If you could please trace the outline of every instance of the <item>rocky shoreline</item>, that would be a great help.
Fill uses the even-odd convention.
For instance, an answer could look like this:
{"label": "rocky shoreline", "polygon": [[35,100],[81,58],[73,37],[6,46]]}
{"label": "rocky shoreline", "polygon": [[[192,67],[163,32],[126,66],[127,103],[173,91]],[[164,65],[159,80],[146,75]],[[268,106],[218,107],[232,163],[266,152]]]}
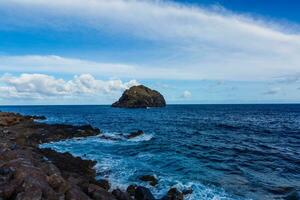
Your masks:
{"label": "rocky shoreline", "polygon": [[[37,119],[42,120],[46,118],[42,116],[23,116],[19,114],[0,112],[0,134],[1,138],[0,145],[0,199],[33,200],[47,199],[56,200],[87,200],[91,199],[98,200],[155,200],[149,189],[131,184],[125,192],[119,189],[111,190],[108,180],[96,180],[95,161],[87,160],[72,156],[70,153],[59,153],[49,149],[40,149],[39,144],[78,137],[83,137],[101,135],[101,131],[88,125],[84,126],[77,126],[57,124],[51,125],[34,121]],[[172,187],[162,200],[183,200],[183,193]],[[151,185],[156,185],[156,180],[150,176],[141,177],[142,180],[150,181]],[[143,133],[137,132],[136,136]]]}

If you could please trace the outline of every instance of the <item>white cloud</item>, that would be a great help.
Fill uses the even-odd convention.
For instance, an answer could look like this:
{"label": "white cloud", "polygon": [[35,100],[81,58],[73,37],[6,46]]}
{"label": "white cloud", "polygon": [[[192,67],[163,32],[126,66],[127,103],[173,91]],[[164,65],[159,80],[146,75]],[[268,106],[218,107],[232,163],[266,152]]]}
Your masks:
{"label": "white cloud", "polygon": [[279,87],[274,87],[276,88],[272,88],[264,93],[266,95],[274,95],[279,93],[283,90]]}
{"label": "white cloud", "polygon": [[[54,57],[41,57],[43,61],[37,57],[38,62],[43,62],[49,59],[46,65],[30,65],[26,68],[33,67],[37,70],[62,71],[69,73],[84,73],[85,68],[89,73],[100,71],[106,74],[128,77],[132,75],[141,78],[186,79],[219,79],[242,80],[264,80],[279,76],[300,73],[300,35],[287,27],[261,20],[255,20],[251,18],[230,13],[213,11],[202,8],[188,6],[157,0],[116,0],[112,1],[100,0],[12,0],[10,1],[0,1],[0,7],[6,17],[0,19],[0,29],[6,29],[35,28],[42,27],[47,29],[75,31],[80,27],[80,31],[89,30],[112,33],[126,37],[131,37],[156,42],[160,45],[157,51],[166,50],[165,54],[155,57],[155,69],[151,63],[144,63],[140,65],[127,65],[98,63],[73,59],[58,59],[53,63]],[[33,57],[25,58],[33,60]],[[24,60],[20,57],[20,63]],[[2,62],[0,67],[5,66]],[[12,66],[8,63],[7,68]],[[19,64],[19,68],[24,67]]]}
{"label": "white cloud", "polygon": [[192,97],[192,93],[189,91],[187,90],[183,92],[181,96],[181,98],[187,99]]}
{"label": "white cloud", "polygon": [[44,56],[38,55],[14,56],[6,56],[2,55],[0,58],[0,71],[4,72],[39,73],[53,73],[78,74],[89,73],[94,75],[98,75],[110,77],[135,78],[143,78],[150,79],[148,78],[167,79],[171,77],[175,79],[180,79],[189,78],[196,79],[199,77],[194,76],[192,72],[186,72],[183,68],[182,70],[153,67],[143,67],[134,65],[114,63],[105,63],[87,60],[78,59],[74,58],[69,58],[53,55]]}
{"label": "white cloud", "polygon": [[73,58],[68,58],[62,57],[55,55],[50,55],[44,56],[36,55],[14,56],[5,56],[1,55],[0,58],[0,70],[4,71],[15,72],[49,72],[56,73],[54,72],[67,73],[75,73],[80,74],[84,73],[103,74],[109,76],[125,74],[129,74],[137,70],[133,66],[115,63],[101,63],[92,61],[84,60]]}
{"label": "white cloud", "polygon": [[300,73],[296,74],[293,74],[284,76],[276,77],[277,82],[282,83],[291,84],[300,82]]}
{"label": "white cloud", "polygon": [[55,97],[78,97],[87,95],[88,96],[110,95],[117,91],[122,91],[131,87],[139,84],[136,80],[132,80],[124,83],[120,80],[110,80],[106,81],[100,80],[95,79],[92,75],[88,74],[83,74],[75,77],[71,80],[58,79],[52,76],[47,75],[43,74],[23,74],[17,77],[9,75],[5,75],[0,78],[0,98],[5,99],[15,98],[32,99],[45,99]]}

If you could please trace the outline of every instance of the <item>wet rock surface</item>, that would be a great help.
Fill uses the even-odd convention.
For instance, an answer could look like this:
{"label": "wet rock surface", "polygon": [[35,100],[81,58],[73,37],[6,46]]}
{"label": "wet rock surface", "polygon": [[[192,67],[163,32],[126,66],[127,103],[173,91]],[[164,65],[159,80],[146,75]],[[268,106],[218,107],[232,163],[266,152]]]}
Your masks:
{"label": "wet rock surface", "polygon": [[149,189],[144,187],[138,186],[135,191],[135,199],[138,200],[155,200],[154,196],[152,194]]}
{"label": "wet rock surface", "polygon": [[112,103],[112,107],[129,108],[137,108],[158,107],[162,107],[166,106],[166,102],[163,96],[159,92],[142,85],[138,85],[140,86],[134,86],[124,92],[118,101],[113,104]]}
{"label": "wet rock surface", "polygon": [[162,200],[183,200],[184,198],[183,193],[179,191],[175,188],[171,188],[168,192],[166,196],[161,199]]}
{"label": "wet rock surface", "polygon": [[[36,117],[24,116],[13,113],[0,113],[0,134],[1,138],[0,143],[0,199],[9,200],[13,199],[20,200],[64,200],[87,200],[91,199],[98,200],[155,200],[149,189],[133,185],[128,187],[127,191],[123,191],[119,189],[110,190],[110,186],[109,181],[104,179],[96,180],[95,161],[87,160],[73,156],[69,153],[59,153],[49,149],[38,149],[40,143],[55,141],[77,137],[84,137],[97,135],[101,133],[99,129],[96,129],[90,126],[76,126],[56,124],[52,125],[40,123],[35,121]],[[154,176],[146,176],[142,178],[151,184],[158,183]],[[128,137],[132,138],[143,134],[142,130],[132,133]],[[178,196],[176,192],[172,195]]]}
{"label": "wet rock surface", "polygon": [[145,176],[141,176],[140,179],[141,181],[150,182],[148,183],[152,186],[156,186],[158,183],[158,181],[156,177],[152,175],[143,175]]}
{"label": "wet rock surface", "polygon": [[145,133],[141,130],[139,130],[135,132],[132,132],[128,135],[126,137],[127,139],[131,139],[142,135]]}

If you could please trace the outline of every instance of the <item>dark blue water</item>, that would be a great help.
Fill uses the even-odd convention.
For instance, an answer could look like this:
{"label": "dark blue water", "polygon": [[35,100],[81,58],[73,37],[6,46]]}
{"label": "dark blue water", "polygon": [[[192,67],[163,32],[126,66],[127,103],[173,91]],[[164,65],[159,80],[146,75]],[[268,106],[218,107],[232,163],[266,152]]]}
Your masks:
{"label": "dark blue water", "polygon": [[[145,174],[155,174],[159,179],[159,186],[150,188],[157,197],[161,197],[172,185],[180,189],[191,188],[195,191],[187,198],[192,200],[209,199],[284,199],[287,195],[300,190],[300,105],[175,105],[159,109],[142,109],[134,110],[111,108],[107,106],[45,106],[23,107],[0,107],[2,111],[13,111],[25,114],[44,115],[48,117],[48,123],[90,124],[101,129],[104,134],[121,139],[116,141],[93,137],[82,139],[76,139],[43,145],[61,151],[68,151],[77,155],[98,161],[97,168],[99,177],[109,178],[115,187],[125,188],[129,183],[147,184],[139,182],[138,177]],[[137,129],[143,130],[146,135],[130,140],[119,138],[118,133],[126,134]]]}

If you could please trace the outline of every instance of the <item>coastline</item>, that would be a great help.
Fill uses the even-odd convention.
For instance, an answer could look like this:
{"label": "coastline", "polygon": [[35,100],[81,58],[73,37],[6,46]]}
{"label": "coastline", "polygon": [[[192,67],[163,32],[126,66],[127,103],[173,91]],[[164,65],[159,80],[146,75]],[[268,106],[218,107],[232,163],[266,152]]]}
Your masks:
{"label": "coastline", "polygon": [[[58,124],[47,124],[35,121],[37,119],[43,120],[45,117],[33,116],[24,116],[19,114],[13,113],[0,112],[0,132],[1,136],[0,149],[0,199],[67,199],[82,200],[86,199],[105,200],[153,200],[154,198],[149,189],[140,186],[130,185],[126,191],[121,191],[120,189],[110,190],[110,185],[108,180],[96,180],[95,161],[87,160],[72,156],[70,153],[60,153],[50,149],[40,149],[39,146],[41,144],[79,137],[95,136],[101,134],[101,131],[88,125],[82,126],[77,126]],[[183,199],[183,194],[172,187],[163,199],[166,200],[179,200]]]}

